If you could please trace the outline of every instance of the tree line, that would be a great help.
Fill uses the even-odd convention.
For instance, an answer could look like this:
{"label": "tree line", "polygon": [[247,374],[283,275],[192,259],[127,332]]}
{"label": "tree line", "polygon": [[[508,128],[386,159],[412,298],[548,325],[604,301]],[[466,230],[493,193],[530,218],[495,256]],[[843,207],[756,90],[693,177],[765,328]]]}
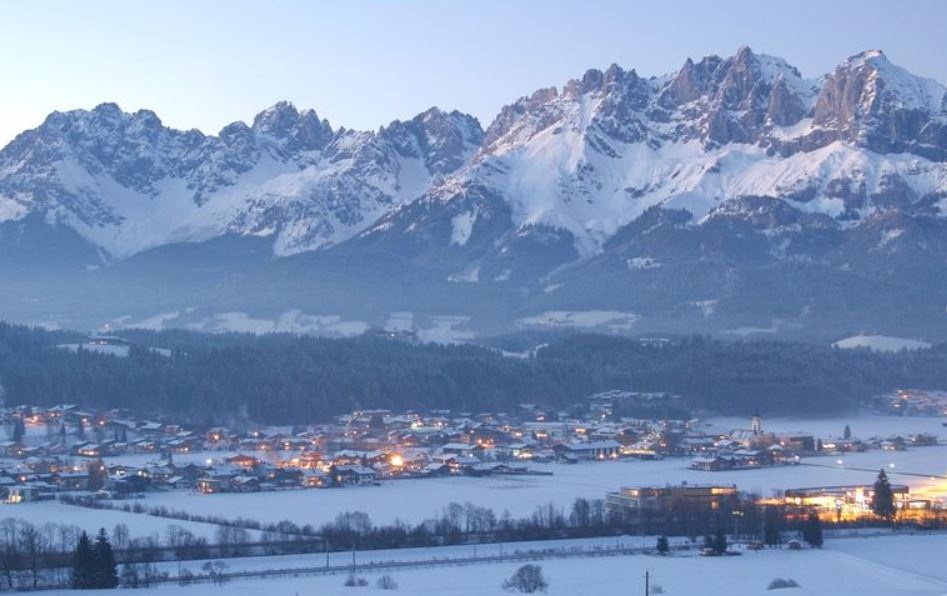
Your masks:
{"label": "tree line", "polygon": [[[43,406],[73,402],[88,408],[127,408],[134,411],[173,414],[195,424],[235,424],[241,421],[281,424],[301,421],[319,421],[351,410],[374,408],[469,411],[509,411],[513,403],[534,402],[558,408],[574,404],[591,393],[611,389],[672,392],[682,395],[688,409],[744,416],[758,410],[770,415],[840,412],[854,408],[860,401],[897,387],[947,388],[947,347],[887,354],[790,342],[766,341],[731,342],[697,336],[672,338],[662,342],[645,342],[632,338],[592,335],[557,336],[530,358],[510,358],[491,348],[474,345],[418,345],[372,337],[327,339],[280,334],[258,336],[235,334],[212,335],[179,331],[155,332],[138,330],[122,332],[133,344],[127,358],[55,348],[57,344],[82,341],[81,335],[0,324],[0,383],[6,402]],[[150,347],[168,348],[171,356],[155,353]]]}

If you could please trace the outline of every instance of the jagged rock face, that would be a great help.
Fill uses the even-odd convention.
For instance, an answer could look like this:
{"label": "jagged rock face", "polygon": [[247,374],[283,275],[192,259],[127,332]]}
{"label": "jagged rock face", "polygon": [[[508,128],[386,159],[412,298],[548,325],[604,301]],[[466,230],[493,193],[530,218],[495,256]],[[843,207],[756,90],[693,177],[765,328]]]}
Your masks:
{"label": "jagged rock face", "polygon": [[291,104],[287,102],[280,102],[269,109],[257,115],[253,122],[252,131],[259,135],[265,135],[282,140],[286,151],[290,153],[301,151],[318,151],[323,149],[333,140],[334,134],[327,120],[320,120],[313,110],[307,110],[301,113]]}
{"label": "jagged rock face", "polygon": [[759,143],[770,126],[792,126],[803,118],[814,93],[814,83],[803,79],[798,71],[780,59],[755,54],[744,46],[735,56],[725,59],[714,57],[705,58],[698,63],[688,60],[675,77],[660,90],[658,103],[666,109],[680,111],[683,117],[680,130],[685,140],[699,139],[706,144]]}
{"label": "jagged rock face", "polygon": [[468,158],[472,147],[479,147],[484,134],[478,121],[471,116],[455,111],[449,113],[433,108],[406,122],[396,121],[379,134],[393,144],[401,155],[415,157],[423,160],[428,170],[436,175],[446,175],[462,167]]}
{"label": "jagged rock face", "polygon": [[[23,133],[4,149],[2,155],[6,174],[3,178],[5,196],[27,193],[39,182],[54,182],[60,169],[68,167],[79,168],[93,175],[106,174],[122,186],[147,194],[155,194],[154,182],[170,175],[189,176],[200,163],[207,148],[207,138],[197,131],[181,132],[164,128],[154,113],[145,111],[125,115],[115,104],[102,104],[89,113],[55,113],[49,116],[40,128]],[[55,188],[42,188],[40,204],[54,200]],[[85,199],[94,204],[94,197],[77,193],[76,214],[82,216],[81,201]]]}
{"label": "jagged rock face", "polygon": [[697,226],[717,207],[748,196],[787,200],[788,207],[824,215],[837,226],[848,226],[879,209],[910,208],[922,198],[936,192],[946,172],[943,162],[913,159],[906,154],[933,155],[937,147],[915,152],[919,138],[937,137],[944,88],[912,76],[872,53],[850,58],[822,82],[806,79],[785,61],[743,48],[733,57],[689,61],[673,76],[647,79],[613,65],[606,72],[592,70],[561,88],[542,89],[500,110],[471,164],[433,186],[427,197],[446,203],[464,195],[468,186],[485,187],[511,204],[513,234],[518,226],[545,225],[569,231],[584,258],[599,253],[609,237],[653,206],[688,210]]}
{"label": "jagged rock face", "polygon": [[773,84],[768,100],[766,112],[766,121],[776,126],[784,127],[793,125],[804,118],[807,110],[804,98],[793,92],[785,78],[778,78]]}
{"label": "jagged rock face", "polygon": [[[108,264],[153,248],[235,237],[266,243],[278,257],[328,254],[347,263],[380,253],[412,268],[415,279],[485,292],[498,287],[550,309],[594,303],[603,308],[663,309],[682,296],[705,309],[730,295],[732,314],[748,306],[755,287],[766,287],[784,317],[828,305],[794,295],[796,283],[831,283],[833,273],[865,284],[882,283],[914,261],[932,269],[947,261],[947,245],[940,241],[947,199],[947,94],[939,84],[909,74],[875,50],[852,56],[821,79],[807,79],[785,61],[742,48],[733,56],[687,60],[677,73],[649,78],[617,66],[591,71],[559,88],[541,89],[502,108],[485,132],[473,116],[433,109],[374,131],[335,129],[313,112],[281,102],[255,116],[251,125],[235,121],[213,136],[166,128],[152,112],[125,113],[110,103],[88,111],[56,113],[0,151],[0,225],[0,243],[26,253],[63,229],[71,232],[59,244],[82,258],[59,260],[58,268],[93,266],[97,254]],[[693,313],[694,306],[677,304],[675,315]]]}
{"label": "jagged rock face", "polygon": [[913,153],[941,161],[947,158],[947,113],[944,109],[944,89],[937,83],[915,77],[889,62],[883,52],[872,50],[852,57],[826,78],[815,106],[813,117],[814,124],[835,132],[837,137],[851,143],[856,143],[879,153]]}
{"label": "jagged rock face", "polygon": [[[919,188],[916,179],[941,175],[938,163],[911,167],[883,154],[913,153],[937,161],[947,150],[943,88],[895,67],[878,51],[853,56],[820,83],[806,79],[784,61],[742,48],[733,57],[688,60],[675,75],[648,79],[614,65],[605,71],[592,70],[562,88],[543,89],[502,109],[485,133],[471,116],[431,109],[407,121],[397,121],[375,133],[334,129],[314,112],[281,102],[255,116],[251,127],[237,121],[215,136],[166,128],[151,111],[126,114],[110,103],[88,112],[55,113],[38,129],[24,133],[0,153],[0,217],[12,220],[31,212],[71,226],[116,258],[170,242],[201,240],[228,233],[272,236],[276,254],[291,254],[342,242],[381,220],[404,202],[426,195],[444,202],[469,185],[481,185],[510,203],[514,227],[536,225],[563,229],[575,238],[580,255],[595,254],[609,236],[653,205],[686,208],[699,220],[721,201],[746,195],[789,198],[853,220],[879,206],[890,206],[930,194],[934,188]],[[856,171],[829,172],[854,149],[865,168],[881,170],[873,183]]]}
{"label": "jagged rock face", "polygon": [[217,137],[165,128],[152,112],[124,113],[114,104],[104,104],[88,112],[53,113],[40,128],[22,134],[0,153],[0,219],[16,218],[32,212],[76,228],[93,243],[118,258],[152,247],[179,241],[203,240],[227,233],[273,235],[276,254],[289,254],[341,241],[377,220],[389,207],[421,195],[432,179],[459,169],[479,143],[482,132],[475,118],[432,110],[407,123],[396,122],[380,134],[335,130],[311,110],[301,112],[285,101],[257,114],[251,127],[239,121],[224,127]]}

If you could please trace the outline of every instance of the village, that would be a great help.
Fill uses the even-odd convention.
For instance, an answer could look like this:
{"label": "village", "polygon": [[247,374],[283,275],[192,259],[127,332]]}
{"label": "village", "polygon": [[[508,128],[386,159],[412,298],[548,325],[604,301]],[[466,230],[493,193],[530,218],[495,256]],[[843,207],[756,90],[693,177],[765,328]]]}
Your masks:
{"label": "village", "polygon": [[[152,493],[179,491],[205,495],[374,485],[393,480],[405,481],[435,478],[556,474],[553,464],[566,465],[607,461],[677,459],[692,470],[718,472],[798,465],[802,459],[872,451],[900,451],[938,445],[938,435],[925,433],[858,438],[847,426],[834,435],[767,431],[759,415],[747,421],[746,427],[718,433],[696,419],[621,416],[622,412],[673,408],[680,399],[673,394],[609,391],[589,396],[571,409],[553,410],[532,404],[520,404],[513,413],[394,412],[387,410],[359,411],[337,417],[332,423],[292,428],[189,427],[165,418],[142,418],[123,411],[91,412],[70,404],[46,408],[23,406],[4,409],[0,418],[9,430],[9,440],[0,445],[0,493],[8,505],[55,499],[57,494],[84,495],[86,499],[120,500]],[[819,487],[785,487],[782,504],[807,510],[817,507],[826,519],[850,520],[866,513],[872,487],[861,485]],[[909,495],[908,486],[898,486],[895,493],[899,509],[909,512],[940,510],[944,504],[939,497]],[[724,484],[706,489],[695,486],[676,487],[673,495],[710,504],[721,494],[736,494],[734,485]],[[652,503],[672,489],[668,487],[629,487],[607,497],[612,507],[629,508],[635,494],[648,494]]]}
{"label": "village", "polygon": [[[414,548],[428,556],[443,549],[465,565],[478,561],[478,553],[494,551],[497,563],[549,548],[571,555],[649,554],[656,537],[670,538],[679,556],[724,557],[770,549],[818,549],[822,526],[830,537],[847,532],[935,532],[947,529],[947,482],[940,415],[916,417],[870,414],[844,419],[699,418],[690,415],[679,396],[669,393],[612,390],[591,395],[564,409],[526,403],[504,412],[358,410],[317,424],[259,427],[246,422],[187,424],[172,417],[119,410],[96,411],[73,405],[6,407],[0,415],[8,440],[0,445],[0,503],[8,507],[1,525],[17,529],[0,546],[12,553],[32,530],[46,532],[41,566],[7,584],[62,586],[61,563],[79,530],[109,532],[123,566],[123,585],[144,585],[181,580],[214,581],[215,573],[238,577],[254,559],[269,560],[281,574],[306,553],[319,561],[298,560],[310,572],[354,571],[354,560],[369,560],[368,570],[383,564],[379,557],[409,557]],[[197,575],[183,565],[202,565]],[[879,510],[880,494],[889,507]]]}

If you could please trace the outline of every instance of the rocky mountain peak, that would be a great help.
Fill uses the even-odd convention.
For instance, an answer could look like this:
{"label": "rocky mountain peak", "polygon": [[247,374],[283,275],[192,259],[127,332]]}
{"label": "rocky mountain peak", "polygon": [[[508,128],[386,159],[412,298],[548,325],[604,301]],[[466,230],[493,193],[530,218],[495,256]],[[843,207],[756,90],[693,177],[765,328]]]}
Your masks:
{"label": "rocky mountain peak", "polygon": [[884,67],[887,64],[891,64],[886,54],[880,49],[868,49],[849,57],[845,63],[851,67],[859,67],[868,65],[874,68]]}
{"label": "rocky mountain peak", "polygon": [[402,156],[422,159],[428,172],[437,175],[443,175],[454,171],[463,165],[483,140],[483,131],[478,120],[472,116],[456,111],[447,112],[436,107],[432,107],[407,121],[395,121],[379,130],[379,136],[382,140],[392,143]]}
{"label": "rocky mountain peak", "polygon": [[456,132],[464,136],[468,142],[479,144],[483,134],[483,130],[478,120],[473,116],[454,110],[448,112],[436,107],[432,107],[416,116],[411,120],[421,126],[431,137],[445,137]]}
{"label": "rocky mountain peak", "polygon": [[488,152],[493,151],[497,142],[524,122],[524,118],[535,121],[528,127],[534,130],[540,130],[554,121],[558,116],[554,110],[549,110],[550,104],[554,103],[559,97],[559,91],[555,86],[536,90],[532,95],[522,97],[512,104],[504,106],[485,132],[483,143],[484,150]]}
{"label": "rocky mountain peak", "polygon": [[281,101],[256,115],[253,120],[252,129],[256,134],[268,136],[286,143],[286,148],[292,151],[313,151],[323,149],[332,139],[334,134],[328,120],[320,120],[316,113],[311,109],[300,112],[291,102]]}
{"label": "rocky mountain peak", "polygon": [[661,97],[661,104],[669,108],[675,108],[706,95],[708,90],[713,83],[714,75],[723,60],[715,55],[703,58],[699,63],[694,63],[692,59],[688,58],[671,82],[665,89]]}
{"label": "rocky mountain peak", "polygon": [[300,118],[300,113],[293,103],[286,101],[280,101],[257,114],[253,119],[252,128],[255,132],[277,136],[282,136],[293,129],[297,124]]}
{"label": "rocky mountain peak", "polygon": [[685,121],[680,130],[684,137],[699,139],[707,145],[721,145],[732,142],[758,143],[769,125],[788,126],[796,123],[806,116],[815,94],[815,82],[803,79],[798,70],[779,58],[755,53],[745,45],[732,57],[707,56],[698,62],[688,59],[680,70],[659,91],[658,104],[665,109],[679,112]]}
{"label": "rocky mountain peak", "polygon": [[814,109],[814,123],[840,139],[863,145],[879,152],[914,152],[939,161],[947,159],[947,119],[944,112],[945,88],[935,81],[916,76],[889,61],[886,55],[879,50],[869,50],[850,57],[825,78]]}
{"label": "rocky mountain peak", "polygon": [[[35,212],[78,227],[81,233],[116,256],[168,242],[231,233],[278,237],[277,254],[290,254],[343,242],[398,207],[423,196],[447,200],[472,188],[483,188],[497,214],[508,203],[517,225],[548,225],[573,234],[585,255],[593,254],[614,231],[653,206],[666,204],[689,211],[697,221],[720,203],[748,195],[810,202],[833,218],[844,212],[856,220],[877,205],[910,204],[923,199],[932,210],[939,199],[927,181],[942,179],[935,171],[923,179],[881,156],[897,152],[944,161],[947,150],[943,87],[893,65],[881,51],[867,51],[850,58],[819,82],[806,79],[786,61],[742,47],[732,56],[687,59],[677,73],[648,79],[614,64],[603,70],[593,68],[561,87],[542,88],[505,106],[485,131],[473,116],[434,107],[374,131],[335,130],[315,113],[282,101],[257,114],[250,125],[235,121],[213,136],[167,128],[151,110],[126,113],[114,104],[50,115],[40,128],[22,134],[0,154],[0,218]],[[485,205],[453,213],[461,223],[485,215]],[[160,231],[145,221],[160,216]]]}
{"label": "rocky mountain peak", "polygon": [[113,123],[122,121],[126,115],[116,103],[107,102],[98,105],[91,110],[92,115],[98,122],[105,123]]}
{"label": "rocky mountain peak", "polygon": [[223,127],[218,134],[219,138],[226,143],[230,143],[235,140],[240,139],[248,139],[253,137],[253,131],[244,121],[236,121]]}

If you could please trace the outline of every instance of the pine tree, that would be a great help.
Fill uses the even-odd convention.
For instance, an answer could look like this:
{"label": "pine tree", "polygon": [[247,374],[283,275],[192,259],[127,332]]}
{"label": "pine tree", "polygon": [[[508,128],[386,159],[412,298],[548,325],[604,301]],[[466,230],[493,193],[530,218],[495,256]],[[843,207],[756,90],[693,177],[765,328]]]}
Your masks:
{"label": "pine tree", "polygon": [[658,537],[656,547],[656,551],[662,555],[666,555],[670,549],[669,542],[666,536],[662,535]]}
{"label": "pine tree", "polygon": [[715,552],[719,555],[726,553],[728,546],[727,537],[726,537],[724,529],[721,527],[717,529],[716,534],[713,541],[713,548]]}
{"label": "pine tree", "polygon": [[851,439],[852,433],[849,425],[846,425],[843,432],[843,437],[846,441],[847,440]]}
{"label": "pine tree", "polygon": [[890,522],[894,519],[896,512],[892,487],[883,468],[879,473],[878,477],[874,485],[874,489],[871,501],[871,509],[874,514]]}
{"label": "pine tree", "polygon": [[763,534],[763,542],[768,546],[776,546],[782,542],[780,531],[782,525],[782,521],[780,511],[774,508],[767,508],[764,513]]}
{"label": "pine tree", "polygon": [[103,527],[97,535],[95,543],[92,548],[93,562],[93,569],[94,587],[99,588],[112,589],[118,587],[118,574],[116,562],[113,551],[106,532]]}
{"label": "pine tree", "polygon": [[73,589],[91,589],[95,587],[94,582],[94,563],[95,565],[93,550],[88,535],[82,531],[73,554],[73,565],[71,583]]}
{"label": "pine tree", "polygon": [[102,459],[98,458],[90,463],[89,462],[88,471],[89,478],[88,489],[91,491],[99,490],[103,488],[108,477],[108,471]]}
{"label": "pine tree", "polygon": [[821,548],[823,544],[823,533],[821,521],[816,513],[810,513],[803,528],[803,539],[811,546],[817,548]]}
{"label": "pine tree", "polygon": [[16,417],[13,422],[12,433],[11,440],[16,443],[21,443],[25,435],[25,425],[23,421],[22,417]]}

